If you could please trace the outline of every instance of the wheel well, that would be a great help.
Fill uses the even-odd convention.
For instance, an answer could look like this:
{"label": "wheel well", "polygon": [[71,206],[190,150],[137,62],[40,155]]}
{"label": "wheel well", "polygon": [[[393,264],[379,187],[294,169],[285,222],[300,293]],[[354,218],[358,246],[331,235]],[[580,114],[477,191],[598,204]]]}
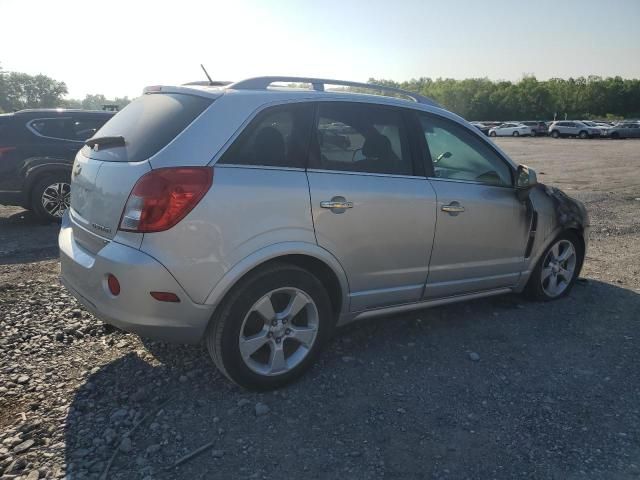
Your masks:
{"label": "wheel well", "polygon": [[292,254],[278,257],[267,262],[281,262],[293,264],[308,271],[317,277],[326,289],[331,301],[333,310],[336,315],[340,314],[343,300],[342,295],[342,291],[339,280],[333,270],[322,261],[314,257],[298,254]]}
{"label": "wheel well", "polygon": [[580,274],[584,261],[586,252],[585,251],[586,247],[584,239],[584,230],[580,228],[576,227],[572,227],[565,230],[575,236],[578,241],[579,245],[581,251],[580,262],[576,276]]}
{"label": "wheel well", "polygon": [[302,254],[289,254],[270,259],[258,265],[243,275],[241,279],[236,282],[233,288],[241,284],[242,280],[246,278],[257,270],[263,269],[275,263],[287,263],[306,270],[316,276],[327,290],[332,305],[332,309],[336,316],[340,314],[342,306],[343,298],[341,286],[337,276],[331,268],[321,260],[311,256]]}
{"label": "wheel well", "polygon": [[25,202],[27,207],[31,206],[32,191],[36,183],[41,179],[49,175],[60,173],[71,175],[71,168],[63,165],[52,165],[46,167],[36,168],[33,172],[28,172],[25,183],[24,194]]}

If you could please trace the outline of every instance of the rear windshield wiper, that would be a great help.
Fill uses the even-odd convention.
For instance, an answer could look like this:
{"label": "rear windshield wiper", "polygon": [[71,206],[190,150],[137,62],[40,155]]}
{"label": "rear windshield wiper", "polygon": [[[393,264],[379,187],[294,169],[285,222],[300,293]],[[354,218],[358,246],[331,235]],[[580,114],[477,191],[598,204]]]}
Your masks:
{"label": "rear windshield wiper", "polygon": [[104,137],[97,137],[91,138],[85,141],[85,145],[93,149],[97,150],[101,148],[108,148],[112,147],[125,146],[125,140],[123,136],[106,136]]}

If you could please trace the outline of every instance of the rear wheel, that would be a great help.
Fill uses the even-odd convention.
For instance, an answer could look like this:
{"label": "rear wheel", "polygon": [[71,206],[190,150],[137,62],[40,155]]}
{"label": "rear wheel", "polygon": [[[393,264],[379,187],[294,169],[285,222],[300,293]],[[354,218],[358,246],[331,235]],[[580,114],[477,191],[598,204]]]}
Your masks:
{"label": "rear wheel", "polygon": [[530,135],[531,137],[535,137],[537,134],[535,130],[531,130],[531,134]]}
{"label": "rear wheel", "polygon": [[584,131],[580,131],[579,134],[579,138],[581,139],[585,139],[589,138],[589,136],[588,132]]}
{"label": "rear wheel", "polygon": [[620,137],[619,133],[618,132],[615,132],[611,133],[610,137],[613,139],[619,139]]}
{"label": "rear wheel", "polygon": [[36,180],[31,192],[31,208],[38,218],[44,221],[51,222],[60,222],[63,215],[70,205],[70,185],[68,175],[63,173],[55,173],[44,176],[40,179]]}
{"label": "rear wheel", "polygon": [[527,296],[533,299],[547,301],[563,297],[569,293],[574,284],[582,266],[583,256],[581,244],[576,235],[570,232],[565,232],[558,237],[545,251],[529,279],[525,292]]}
{"label": "rear wheel", "polygon": [[326,341],[333,325],[333,315],[329,296],[319,280],[309,272],[296,266],[285,264],[277,264],[253,273],[239,284],[227,297],[216,313],[206,333],[206,342],[208,350],[217,367],[231,380],[247,389],[262,390],[277,388],[298,378],[312,363]]}
{"label": "rear wheel", "polygon": [[560,136],[559,132],[555,130],[551,132],[551,137],[555,139],[559,138]]}
{"label": "rear wheel", "polygon": [[496,137],[497,135],[495,131],[490,131],[489,134],[490,137]]}
{"label": "rear wheel", "polygon": [[512,136],[517,137],[520,135],[518,131],[514,131],[512,134]]}

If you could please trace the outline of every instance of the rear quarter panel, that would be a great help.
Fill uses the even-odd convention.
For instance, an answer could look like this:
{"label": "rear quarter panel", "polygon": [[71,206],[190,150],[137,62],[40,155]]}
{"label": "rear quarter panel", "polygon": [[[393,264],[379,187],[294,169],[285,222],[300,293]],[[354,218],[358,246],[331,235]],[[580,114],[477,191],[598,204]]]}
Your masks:
{"label": "rear quarter panel", "polygon": [[256,251],[280,242],[301,242],[315,245],[315,241],[306,173],[301,169],[287,169],[225,166],[215,166],[213,184],[203,199],[187,217],[168,231],[144,234],[141,250],[157,259],[172,273],[194,302],[204,303],[213,288],[233,266]]}

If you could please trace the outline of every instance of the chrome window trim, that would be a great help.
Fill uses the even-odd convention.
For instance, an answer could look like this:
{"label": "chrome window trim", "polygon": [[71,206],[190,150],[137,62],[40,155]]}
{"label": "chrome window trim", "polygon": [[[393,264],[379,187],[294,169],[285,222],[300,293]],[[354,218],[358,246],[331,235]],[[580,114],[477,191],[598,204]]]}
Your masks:
{"label": "chrome window trim", "polygon": [[263,170],[291,171],[295,171],[304,172],[305,170],[304,168],[298,167],[271,166],[256,165],[234,164],[214,164],[215,169],[224,168],[237,168]]}
{"label": "chrome window trim", "polygon": [[306,170],[309,173],[320,173],[333,174],[356,175],[367,176],[382,177],[401,178],[419,180],[424,180],[428,177],[423,176],[396,174],[373,173],[369,172],[360,172],[337,170],[310,168]]}
{"label": "chrome window trim", "polygon": [[73,121],[73,117],[43,117],[29,120],[25,125],[27,129],[37,136],[41,138],[51,139],[54,140],[69,141],[77,143],[84,144],[84,141],[64,138],[60,137],[53,137],[44,135],[39,132],[34,128],[31,124],[37,121],[50,120],[69,120]]}
{"label": "chrome window trim", "polygon": [[449,179],[437,177],[426,177],[430,181],[441,181],[448,182],[469,184],[486,186],[487,187],[491,187],[515,190],[514,186],[508,185],[498,185],[477,181],[467,180],[453,179]]}

